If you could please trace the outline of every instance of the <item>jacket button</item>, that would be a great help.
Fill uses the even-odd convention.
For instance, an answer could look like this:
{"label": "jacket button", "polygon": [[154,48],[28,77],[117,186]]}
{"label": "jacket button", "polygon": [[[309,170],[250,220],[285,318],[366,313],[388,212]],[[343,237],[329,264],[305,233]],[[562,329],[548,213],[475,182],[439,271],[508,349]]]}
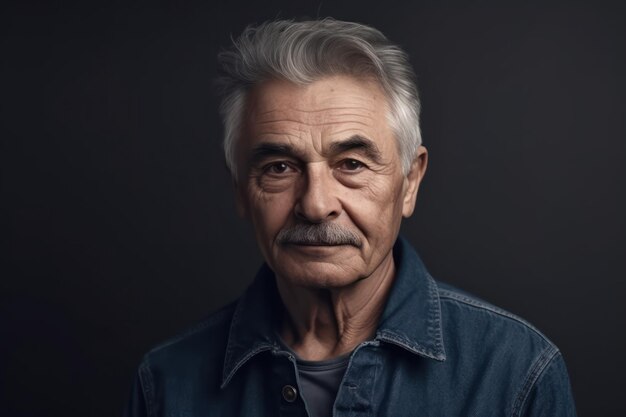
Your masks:
{"label": "jacket button", "polygon": [[282,395],[285,400],[290,403],[294,402],[297,398],[297,391],[293,386],[289,385],[285,385],[282,389]]}

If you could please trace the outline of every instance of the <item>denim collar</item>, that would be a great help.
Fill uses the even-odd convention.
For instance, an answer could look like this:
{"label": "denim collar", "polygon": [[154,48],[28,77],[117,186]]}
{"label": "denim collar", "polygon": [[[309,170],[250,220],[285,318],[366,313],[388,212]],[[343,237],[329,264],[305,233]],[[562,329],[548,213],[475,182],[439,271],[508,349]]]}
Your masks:
{"label": "denim collar", "polygon": [[[377,329],[375,340],[381,341],[396,345],[418,355],[439,361],[445,361],[445,354],[442,337],[441,314],[437,285],[412,247],[404,238],[399,237],[393,249],[396,269],[396,277]],[[224,361],[222,387],[226,386],[238,369],[256,354],[265,351],[278,351],[282,349],[275,330],[282,317],[282,304],[276,286],[274,274],[265,263],[260,269],[254,281],[238,301],[232,320]]]}

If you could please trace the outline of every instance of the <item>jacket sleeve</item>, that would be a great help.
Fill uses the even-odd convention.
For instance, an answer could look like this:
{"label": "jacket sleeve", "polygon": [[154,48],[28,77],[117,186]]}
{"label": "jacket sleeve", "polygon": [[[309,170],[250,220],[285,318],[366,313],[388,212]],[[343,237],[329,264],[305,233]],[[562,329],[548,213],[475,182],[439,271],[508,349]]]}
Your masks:
{"label": "jacket sleeve", "polygon": [[576,412],[567,371],[562,355],[557,353],[543,371],[530,391],[525,404],[525,411],[522,415],[528,417],[576,417]]}
{"label": "jacket sleeve", "polygon": [[130,397],[123,415],[125,417],[148,417],[148,413],[145,394],[141,378],[141,367],[137,374],[132,388]]}

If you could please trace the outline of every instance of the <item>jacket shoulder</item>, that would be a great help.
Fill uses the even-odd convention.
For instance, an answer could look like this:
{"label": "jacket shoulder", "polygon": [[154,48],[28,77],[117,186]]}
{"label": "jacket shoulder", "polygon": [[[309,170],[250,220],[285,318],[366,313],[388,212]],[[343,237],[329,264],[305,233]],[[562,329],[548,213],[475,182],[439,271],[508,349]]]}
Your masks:
{"label": "jacket shoulder", "polygon": [[[514,416],[520,415],[529,403],[528,398],[542,379],[546,379],[550,369],[563,361],[560,351],[546,336],[530,323],[516,315],[450,285],[437,282],[443,320],[444,342],[451,366],[460,368],[465,375],[477,370],[482,375],[497,375],[496,379],[500,381],[501,388],[510,393],[507,407]],[[567,374],[561,371],[558,377],[567,382]],[[561,384],[562,392],[569,392],[568,384]],[[476,364],[482,364],[477,369]]]}
{"label": "jacket shoulder", "polygon": [[520,332],[542,344],[556,350],[556,346],[539,330],[526,320],[506,310],[492,304],[476,296],[455,287],[449,284],[437,281],[438,293],[442,306],[442,310],[446,311],[448,320],[465,322],[470,321],[474,324],[489,326],[500,326],[508,329],[512,332]]}

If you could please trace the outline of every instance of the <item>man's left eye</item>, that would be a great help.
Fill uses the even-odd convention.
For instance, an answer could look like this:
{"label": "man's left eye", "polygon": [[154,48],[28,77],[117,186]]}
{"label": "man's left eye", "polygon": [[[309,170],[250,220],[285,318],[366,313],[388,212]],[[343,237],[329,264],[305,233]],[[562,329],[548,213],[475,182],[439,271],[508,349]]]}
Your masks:
{"label": "man's left eye", "polygon": [[352,171],[352,172],[361,170],[361,169],[365,168],[365,164],[357,160],[353,159],[345,159],[340,163],[339,168],[344,171]]}

